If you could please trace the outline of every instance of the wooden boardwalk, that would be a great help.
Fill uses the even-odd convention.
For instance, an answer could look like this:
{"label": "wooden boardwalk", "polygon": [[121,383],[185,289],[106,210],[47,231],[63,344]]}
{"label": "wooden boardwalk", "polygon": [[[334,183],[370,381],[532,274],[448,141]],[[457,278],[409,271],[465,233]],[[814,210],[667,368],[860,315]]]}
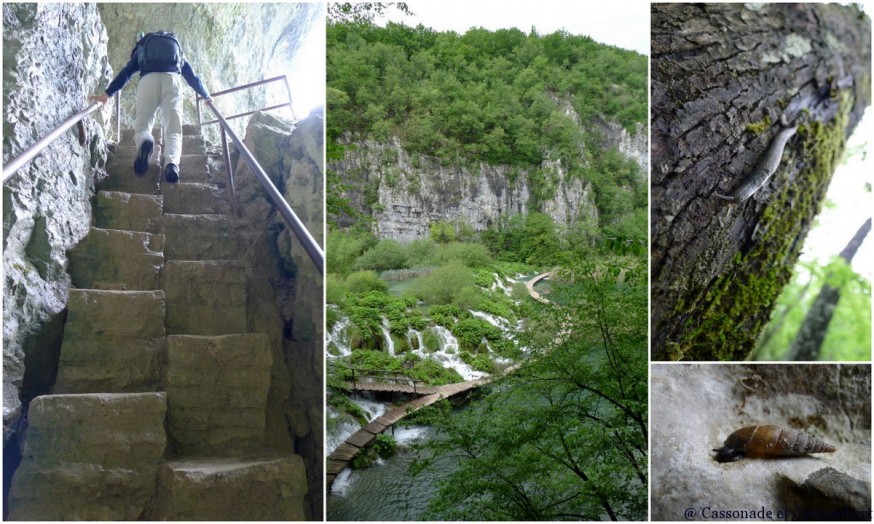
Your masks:
{"label": "wooden boardwalk", "polygon": [[[488,382],[488,377],[474,380],[442,386],[430,387],[434,391],[391,410],[376,419],[349,437],[330,454],[327,460],[326,476],[328,490],[338,474],[345,469],[361,449],[369,445],[375,440],[376,436],[392,426],[409,414],[423,407],[431,405],[444,398],[449,398],[470,390]],[[393,386],[397,384],[387,384]],[[424,388],[420,387],[420,391]]]}
{"label": "wooden boardwalk", "polygon": [[535,284],[541,280],[551,276],[551,272],[547,272],[536,276],[531,279],[526,283],[526,287],[530,296],[536,300],[543,303],[549,304],[552,302],[547,299],[543,297],[536,291],[534,289]]}
{"label": "wooden boardwalk", "polygon": [[436,393],[438,388],[433,386],[428,386],[420,384],[414,384],[391,382],[386,382],[346,381],[345,383],[351,390],[358,391],[391,392],[397,392],[410,394],[425,395]]}

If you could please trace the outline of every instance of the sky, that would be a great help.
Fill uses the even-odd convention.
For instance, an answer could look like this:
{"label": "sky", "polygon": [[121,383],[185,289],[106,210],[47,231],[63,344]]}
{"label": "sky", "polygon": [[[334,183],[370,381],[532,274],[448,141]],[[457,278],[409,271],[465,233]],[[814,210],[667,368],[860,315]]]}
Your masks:
{"label": "sky", "polygon": [[482,1],[466,0],[407,0],[408,6],[415,16],[408,17],[392,9],[388,16],[389,20],[412,26],[421,25],[440,31],[454,31],[461,34],[473,27],[482,27],[490,30],[516,28],[527,33],[533,26],[539,34],[547,34],[560,30],[577,35],[586,35],[599,42],[649,55],[649,2],[638,0],[617,0],[593,2],[585,2],[577,0],[506,0],[502,1],[486,0]]}
{"label": "sky", "polygon": [[[847,152],[864,148],[868,154],[859,153],[848,156],[845,152],[845,161],[836,169],[827,194],[827,201],[836,205],[823,209],[806,239],[800,260],[811,261],[817,260],[826,265],[830,258],[840,253],[865,220],[870,217],[874,208],[874,196],[871,191],[866,191],[865,184],[874,185],[874,158],[871,153],[871,140],[874,135],[874,110],[870,106],[847,143]],[[874,267],[874,231],[867,236],[852,262],[853,269],[870,281]]]}

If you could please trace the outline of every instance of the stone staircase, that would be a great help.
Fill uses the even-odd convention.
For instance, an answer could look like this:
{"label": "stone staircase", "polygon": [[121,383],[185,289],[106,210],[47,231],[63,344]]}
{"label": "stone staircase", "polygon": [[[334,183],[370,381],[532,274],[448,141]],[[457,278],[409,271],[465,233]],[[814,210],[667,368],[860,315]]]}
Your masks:
{"label": "stone staircase", "polygon": [[[163,183],[155,158],[161,158],[157,147],[149,171],[140,178],[132,174],[135,146],[117,145],[106,167],[110,176],[99,185],[93,226],[87,238],[69,253],[69,272],[73,283],[54,393],[32,400],[22,464],[13,478],[9,502],[10,520],[303,520],[306,475],[302,459],[297,455],[272,451],[265,444],[266,408],[273,356],[267,335],[247,332],[246,264],[234,258],[236,249],[228,224],[228,207],[220,181],[225,177],[207,151],[196,126],[186,126],[179,184]],[[121,144],[132,144],[130,133]]]}

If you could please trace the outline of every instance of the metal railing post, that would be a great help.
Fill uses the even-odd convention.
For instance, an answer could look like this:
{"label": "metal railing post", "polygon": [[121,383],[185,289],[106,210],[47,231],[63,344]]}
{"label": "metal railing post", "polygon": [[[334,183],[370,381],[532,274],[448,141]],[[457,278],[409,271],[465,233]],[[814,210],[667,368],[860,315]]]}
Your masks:
{"label": "metal railing post", "polygon": [[200,106],[201,98],[197,93],[196,96],[196,111],[198,123],[198,125],[202,125],[201,104]]}
{"label": "metal railing post", "polygon": [[232,208],[236,216],[239,216],[239,210],[236,196],[234,174],[232,163],[231,164],[229,149],[227,141],[227,136],[224,128],[222,126],[221,132],[223,155],[226,166],[227,185],[230,193],[230,197]]}
{"label": "metal railing post", "polygon": [[288,106],[291,112],[293,118],[295,122],[298,120],[294,112],[292,104],[292,96],[287,76],[282,76],[288,97]]}
{"label": "metal railing post", "polygon": [[116,141],[120,144],[122,139],[121,136],[121,128],[120,121],[121,117],[120,104],[120,92],[116,92],[114,96],[115,111],[116,129]]}

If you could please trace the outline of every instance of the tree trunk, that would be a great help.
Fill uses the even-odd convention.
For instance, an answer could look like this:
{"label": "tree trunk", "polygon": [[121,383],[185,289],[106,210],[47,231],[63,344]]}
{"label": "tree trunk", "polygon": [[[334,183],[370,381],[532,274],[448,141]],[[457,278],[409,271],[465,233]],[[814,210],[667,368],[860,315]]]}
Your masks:
{"label": "tree trunk", "polygon": [[[846,140],[870,102],[870,20],[855,7],[818,4],[652,4],[652,164],[651,195],[652,357],[656,360],[741,360],[749,357],[784,285],[788,283],[808,229],[819,210],[834,169],[840,160]],[[775,174],[750,198],[736,205],[714,197],[714,193],[728,195],[743,184],[783,125],[797,125],[797,134],[788,141]]]}
{"label": "tree trunk", "polygon": [[[841,289],[830,285],[827,279],[820,292],[816,297],[786,355],[785,360],[798,361],[813,361],[818,359],[819,353],[835,308],[839,300]],[[871,229],[872,221],[869,217],[863,224],[840,254],[839,256],[849,265],[867,235]]]}

